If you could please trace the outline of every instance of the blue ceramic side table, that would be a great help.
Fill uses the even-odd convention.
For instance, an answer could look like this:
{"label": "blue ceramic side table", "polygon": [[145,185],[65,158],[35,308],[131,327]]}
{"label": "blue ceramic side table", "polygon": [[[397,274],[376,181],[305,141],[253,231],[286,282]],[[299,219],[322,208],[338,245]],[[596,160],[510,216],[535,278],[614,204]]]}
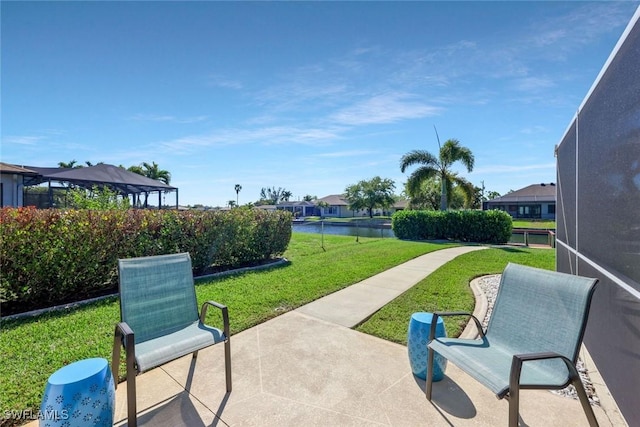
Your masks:
{"label": "blue ceramic side table", "polygon": [[93,358],[78,361],[63,367],[49,377],[45,390],[39,416],[39,427],[51,427],[112,426],[115,408],[115,389],[112,374],[106,359],[100,358]]}
{"label": "blue ceramic side table", "polygon": [[[427,346],[433,315],[432,313],[422,312],[412,314],[408,330],[407,344],[409,359],[412,371],[414,375],[421,379],[426,380],[427,363],[428,357]],[[439,381],[443,379],[447,363],[447,359],[436,352],[434,358],[433,381]],[[443,320],[440,316],[437,321],[436,330],[436,337],[442,337],[446,336],[446,331],[444,325]]]}

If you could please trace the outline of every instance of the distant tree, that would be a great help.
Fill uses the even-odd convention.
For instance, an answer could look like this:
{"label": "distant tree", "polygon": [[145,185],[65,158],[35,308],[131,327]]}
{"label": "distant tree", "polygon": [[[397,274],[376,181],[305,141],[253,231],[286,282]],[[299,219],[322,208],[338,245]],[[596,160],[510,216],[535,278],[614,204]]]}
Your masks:
{"label": "distant tree", "polygon": [[378,207],[383,208],[390,207],[395,201],[393,194],[395,187],[394,181],[387,179],[383,179],[377,176],[369,180],[362,180],[355,184],[346,187],[345,192],[345,197],[349,204],[349,209],[356,211],[357,210],[366,209],[371,219],[373,216],[373,209]]}
{"label": "distant tree", "polygon": [[[141,175],[154,180],[160,181],[168,185],[170,184],[171,178],[171,173],[165,170],[160,169],[159,165],[154,162],[151,164],[144,162],[140,165],[130,166],[127,170],[134,173]],[[144,206],[146,207],[148,204],[148,198],[149,194],[145,191],[145,197]],[[137,197],[138,196],[134,196],[134,204],[138,204]]]}
{"label": "distant tree", "polygon": [[282,201],[286,201],[288,202],[293,195],[291,191],[286,190],[282,192]]}
{"label": "distant tree", "polygon": [[59,162],[58,165],[61,168],[80,168],[84,167],[82,165],[78,165],[76,160],[74,159],[67,163],[65,162]]}
{"label": "distant tree", "polygon": [[312,202],[310,201],[317,200],[317,196],[313,196],[308,194],[303,197],[303,201]]}
{"label": "distant tree", "polygon": [[95,164],[94,164],[90,161],[85,161],[86,166],[89,167],[100,165],[104,164],[104,162],[99,162]]}
{"label": "distant tree", "polygon": [[170,184],[171,178],[171,173],[165,170],[160,169],[158,164],[154,162],[151,164],[143,162],[142,167],[144,171],[144,175],[149,178],[155,180],[160,181],[168,185]]}
{"label": "distant tree", "polygon": [[236,205],[240,204],[239,203],[239,193],[242,189],[242,186],[239,184],[235,184],[234,188],[237,196],[236,201]]}
{"label": "distant tree", "polygon": [[260,195],[260,199],[257,204],[264,203],[271,204],[275,205],[284,200],[285,192],[290,198],[292,193],[283,188],[279,186],[277,190],[275,187],[267,187],[261,189]]}
{"label": "distant tree", "polygon": [[[145,176],[145,172],[141,165],[135,165],[124,169],[128,170],[130,172],[135,173],[140,175]],[[121,165],[120,167],[123,168],[125,167]]]}
{"label": "distant tree", "polygon": [[[75,159],[71,161],[67,163],[68,162],[59,162],[58,165],[61,168],[82,168],[85,166],[81,164],[79,164]],[[88,167],[95,166],[100,164],[104,164],[104,162],[99,162],[95,164],[94,164],[90,161],[85,161],[85,165]]]}
{"label": "distant tree", "polygon": [[440,198],[440,210],[446,210],[449,206],[448,199],[452,198],[454,186],[460,187],[464,193],[469,205],[471,204],[474,196],[474,185],[451,170],[451,166],[460,160],[469,172],[473,171],[474,161],[474,156],[468,148],[461,146],[459,141],[455,139],[448,139],[441,147],[439,142],[439,153],[438,157],[424,150],[414,150],[401,157],[400,168],[403,174],[407,168],[414,165],[420,165],[409,177],[407,184],[408,193],[410,197],[419,193],[421,183],[426,180],[434,178],[438,180],[441,189]]}
{"label": "distant tree", "polygon": [[472,206],[469,206],[473,209],[481,209],[484,202],[490,200],[500,197],[500,193],[493,191],[486,191],[486,187],[485,189],[483,180],[481,183],[482,187],[474,187],[475,192]]}
{"label": "distant tree", "polygon": [[407,185],[405,182],[405,189],[404,193],[409,197],[409,209],[434,210],[438,210],[440,205],[441,193],[440,184],[434,177],[423,181],[417,189],[415,189],[413,194],[409,196],[409,190],[407,189]]}
{"label": "distant tree", "polygon": [[230,208],[234,208],[236,205],[237,207],[237,205],[236,201],[232,200],[229,200],[227,203],[227,204]]}

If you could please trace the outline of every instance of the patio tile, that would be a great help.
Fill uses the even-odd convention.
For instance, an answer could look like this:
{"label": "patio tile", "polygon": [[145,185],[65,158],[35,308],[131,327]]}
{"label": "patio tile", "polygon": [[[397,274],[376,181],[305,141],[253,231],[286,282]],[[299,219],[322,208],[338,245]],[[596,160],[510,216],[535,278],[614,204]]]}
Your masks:
{"label": "patio tile", "polygon": [[[183,392],[183,388],[174,380],[161,369],[157,368],[136,377],[137,405],[137,409],[139,413],[161,402],[165,401]],[[116,393],[116,407],[114,419],[116,423],[127,418],[127,397],[126,382],[119,383]]]}

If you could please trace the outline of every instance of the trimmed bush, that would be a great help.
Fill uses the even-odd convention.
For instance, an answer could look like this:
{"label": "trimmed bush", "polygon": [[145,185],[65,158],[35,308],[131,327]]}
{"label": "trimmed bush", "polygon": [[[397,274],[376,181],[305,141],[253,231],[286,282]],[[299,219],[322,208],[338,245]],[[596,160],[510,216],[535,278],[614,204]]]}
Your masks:
{"label": "trimmed bush", "polygon": [[395,213],[392,218],[392,226],[395,236],[401,239],[416,240],[438,240],[443,239],[468,242],[487,243],[505,243],[510,239],[512,230],[512,219],[506,212],[495,210],[484,211],[470,210],[440,211],[429,211],[403,210]]}
{"label": "trimmed bush", "polygon": [[194,273],[201,273],[213,267],[233,266],[262,261],[283,254],[291,238],[291,215],[285,211],[270,212],[242,208],[229,211],[211,211],[205,212],[185,211],[119,210],[40,210],[33,208],[2,208],[0,212],[0,300],[3,306],[3,314],[29,310],[83,299],[117,290],[117,259],[182,252],[189,252],[192,258]]}

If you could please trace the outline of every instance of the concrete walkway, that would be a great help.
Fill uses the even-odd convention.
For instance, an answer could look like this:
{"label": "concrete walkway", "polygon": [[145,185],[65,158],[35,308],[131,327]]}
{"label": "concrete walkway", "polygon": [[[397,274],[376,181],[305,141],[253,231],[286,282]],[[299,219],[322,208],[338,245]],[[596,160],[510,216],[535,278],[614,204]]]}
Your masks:
{"label": "concrete walkway", "polygon": [[[434,385],[434,399],[432,404],[424,398],[424,382],[411,374],[406,347],[376,338],[350,329],[442,265],[460,254],[484,248],[475,246],[446,249],[425,255],[231,337],[233,380],[233,392],[225,394],[223,346],[217,345],[201,351],[196,361],[187,356],[137,377],[139,424],[151,426],[407,426],[507,426],[508,405],[451,364],[447,368],[445,379]],[[586,419],[578,402],[543,391],[522,391],[521,396],[522,426],[586,426]],[[126,425],[126,384],[121,383],[117,391],[116,425]],[[602,408],[595,408],[601,427],[613,425]]]}

